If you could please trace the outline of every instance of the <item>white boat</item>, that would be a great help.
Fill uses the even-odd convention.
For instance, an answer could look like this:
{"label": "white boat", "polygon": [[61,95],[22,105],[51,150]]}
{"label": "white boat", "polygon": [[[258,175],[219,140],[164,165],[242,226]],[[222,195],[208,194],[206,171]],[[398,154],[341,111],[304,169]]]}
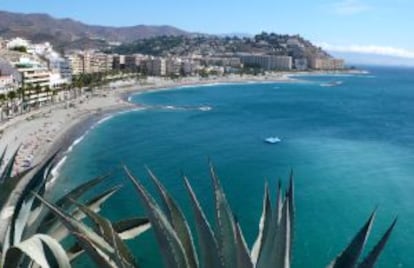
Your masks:
{"label": "white boat", "polygon": [[269,137],[265,139],[265,142],[268,143],[273,144],[281,142],[281,139],[277,137]]}

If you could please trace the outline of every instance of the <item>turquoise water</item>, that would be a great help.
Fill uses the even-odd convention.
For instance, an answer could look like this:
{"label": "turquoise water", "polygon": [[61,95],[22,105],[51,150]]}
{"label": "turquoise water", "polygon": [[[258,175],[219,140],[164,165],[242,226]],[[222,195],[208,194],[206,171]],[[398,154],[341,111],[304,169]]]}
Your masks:
{"label": "turquoise water", "polygon": [[[149,186],[144,167],[151,167],[187,211],[188,197],[185,192],[181,178],[182,171],[188,175],[208,214],[212,216],[212,199],[208,174],[208,158],[212,159],[226,191],[230,203],[240,222],[248,242],[251,246],[256,236],[261,208],[263,188],[266,179],[274,190],[279,177],[285,182],[291,167],[295,173],[297,219],[293,267],[324,267],[340,252],[378,204],[378,215],[368,245],[369,249],[398,214],[399,221],[388,245],[379,262],[379,267],[414,267],[414,183],[414,69],[370,68],[370,75],[328,76],[305,76],[300,83],[273,83],[206,86],[156,92],[134,96],[132,101],[156,106],[155,108],[118,115],[97,126],[70,153],[62,169],[56,193],[67,190],[84,180],[108,172],[115,173],[110,185],[121,183],[126,186],[106,204],[103,213],[114,220],[143,213],[137,197],[120,168],[124,163]],[[161,263],[152,232],[148,233],[130,243],[143,267],[158,267]],[[270,136],[279,136],[283,142],[275,145],[265,144],[263,139]],[[320,84],[341,80],[343,85],[326,88]],[[211,106],[211,111],[200,111],[199,106]],[[165,109],[161,107],[174,106],[182,109]],[[80,267],[87,267],[84,261],[76,264]]]}

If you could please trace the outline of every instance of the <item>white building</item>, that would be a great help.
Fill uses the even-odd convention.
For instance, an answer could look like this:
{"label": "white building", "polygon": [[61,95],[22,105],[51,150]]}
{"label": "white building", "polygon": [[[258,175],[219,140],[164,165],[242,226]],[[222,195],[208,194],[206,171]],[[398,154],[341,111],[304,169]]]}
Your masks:
{"label": "white building", "polygon": [[17,89],[17,83],[15,80],[13,75],[12,74],[6,75],[1,74],[1,71],[0,74],[0,94],[7,94],[8,92],[13,91]]}
{"label": "white building", "polygon": [[51,100],[51,94],[48,89],[50,88],[50,73],[45,63],[39,61],[33,58],[25,57],[21,57],[18,62],[14,63],[15,67],[22,77],[22,84],[26,94],[24,102],[29,105],[37,104],[41,105],[43,103]]}
{"label": "white building", "polygon": [[84,73],[84,58],[82,54],[77,52],[74,52],[66,56],[67,61],[68,60],[72,74],[74,75],[78,75]]}
{"label": "white building", "polygon": [[7,49],[13,49],[19,47],[26,47],[24,48],[29,49],[31,45],[30,41],[19,37],[16,37],[16,38],[9,40],[6,45]]}
{"label": "white building", "polygon": [[276,56],[272,55],[252,54],[241,54],[240,57],[241,62],[246,66],[250,65],[252,66],[256,66],[266,70],[291,70],[292,68],[292,57],[288,56]]}
{"label": "white building", "polygon": [[64,84],[70,84],[72,80],[72,71],[69,60],[65,58],[62,57],[55,52],[50,54],[46,57],[46,59],[48,63],[48,67],[51,73],[50,80],[50,88],[57,88],[63,85]]}

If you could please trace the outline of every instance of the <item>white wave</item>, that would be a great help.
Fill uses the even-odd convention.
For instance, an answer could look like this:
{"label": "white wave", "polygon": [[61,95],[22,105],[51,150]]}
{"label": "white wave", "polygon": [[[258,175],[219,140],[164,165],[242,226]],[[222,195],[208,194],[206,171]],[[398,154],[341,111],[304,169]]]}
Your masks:
{"label": "white wave", "polygon": [[68,148],[66,152],[67,152],[67,153],[72,151],[74,147],[82,141],[85,137],[89,131],[88,131],[86,132],[85,133],[85,134],[75,140]]}
{"label": "white wave", "polygon": [[112,114],[112,115],[107,116],[101,119],[94,124],[91,129],[92,129],[101,124],[113,118],[116,114]]}
{"label": "white wave", "polygon": [[60,170],[63,165],[66,161],[67,160],[67,156],[65,155],[54,167],[51,172],[52,177],[50,181],[46,184],[47,189],[54,183],[59,176],[60,172]]}
{"label": "white wave", "polygon": [[129,96],[127,100],[129,102],[133,101],[132,100],[132,96]]}

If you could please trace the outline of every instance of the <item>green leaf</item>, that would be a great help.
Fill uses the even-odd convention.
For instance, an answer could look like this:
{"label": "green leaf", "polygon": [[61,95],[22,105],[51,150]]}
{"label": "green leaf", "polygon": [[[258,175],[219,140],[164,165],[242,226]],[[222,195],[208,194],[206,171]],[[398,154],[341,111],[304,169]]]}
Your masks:
{"label": "green leaf", "polygon": [[290,261],[291,251],[291,229],[290,231],[291,226],[290,222],[291,218],[290,207],[290,202],[289,198],[286,198],[283,205],[281,218],[273,244],[273,259],[269,265],[276,267],[280,267],[289,268],[291,260]]}
{"label": "green leaf", "polygon": [[163,186],[158,179],[151,171],[152,170],[147,169],[151,179],[154,183],[163,202],[164,206],[164,211],[168,219],[175,231],[184,248],[185,252],[187,258],[189,263],[189,267],[198,267],[197,257],[191,232],[188,223],[179,207],[174,199],[170,195]]}
{"label": "green leaf", "polygon": [[48,177],[52,164],[57,154],[57,153],[53,154],[40,165],[38,169],[36,169],[34,175],[30,178],[29,182],[25,185],[17,200],[14,210],[13,215],[10,222],[9,229],[10,234],[8,238],[9,238],[8,245],[12,246],[20,241],[21,239],[30,215],[31,209],[36,206],[37,202],[35,202],[34,197],[30,194],[32,191],[44,193],[41,190],[44,186]]}
{"label": "green leaf", "polygon": [[[16,157],[20,148],[20,145],[15,151],[10,159],[6,164],[1,174],[0,175],[0,184],[4,183],[4,182],[12,177],[12,173],[15,162]],[[2,161],[4,157],[6,151],[4,149],[2,156]]]}
{"label": "green leaf", "polygon": [[61,220],[63,225],[66,227],[77,240],[79,244],[88,254],[92,258],[96,265],[102,268],[110,267],[112,268],[114,265],[109,256],[113,256],[115,254],[115,250],[100,236],[83,223],[75,219],[55,206],[44,199],[35,193],[32,193]]}
{"label": "green leaf", "polygon": [[0,168],[3,164],[3,160],[4,162],[5,155],[7,151],[7,144],[3,151],[0,157]]}
{"label": "green leaf", "polygon": [[217,237],[219,249],[221,253],[223,260],[224,267],[235,267],[237,264],[237,253],[235,232],[234,228],[235,224],[233,214],[226,199],[224,192],[221,186],[218,178],[215,173],[214,168],[210,164],[210,169],[211,177],[213,185],[215,202],[215,206],[217,229]]}
{"label": "green leaf", "polygon": [[235,227],[234,225],[236,239],[237,255],[237,266],[235,267],[242,268],[252,268],[254,267],[252,261],[250,257],[249,251],[240,226],[237,220],[235,220]]}
{"label": "green leaf", "polygon": [[[282,204],[282,197],[281,182],[279,181],[277,193],[277,199],[270,223],[270,226],[264,240],[259,256],[256,267],[263,268],[271,266],[276,267],[289,267],[290,263],[291,249],[291,232],[290,230],[291,226],[290,222],[292,214],[290,212],[290,198],[286,197]],[[292,193],[292,199],[294,198]]]}
{"label": "green leaf", "polygon": [[103,237],[107,243],[111,245],[115,249],[115,253],[116,259],[114,260],[119,267],[137,267],[135,258],[129,249],[116,232],[113,227],[110,221],[107,219],[94,212],[89,208],[73,200],[70,201],[74,204],[86,215],[96,224],[97,228],[97,233]]}
{"label": "green leaf", "polygon": [[132,182],[135,187],[148,216],[156,236],[160,250],[163,256],[166,266],[173,268],[188,267],[188,263],[183,246],[176,233],[166,216],[149,193],[145,189],[141,183],[135,178],[132,175],[128,169],[124,167],[128,178]]}
{"label": "green leaf", "polygon": [[[114,223],[113,226],[114,229],[122,240],[127,240],[132,239],[138,236],[150,228],[150,224],[148,219],[144,218],[132,218],[130,219],[124,220]],[[71,261],[72,261],[85,251],[81,247],[77,242],[67,251],[69,256]]]}
{"label": "green leaf", "polygon": [[[289,216],[290,224],[290,239],[291,243],[294,243],[294,237],[295,217],[295,212],[294,193],[294,181],[293,170],[291,170],[289,178],[289,187],[287,193],[287,197],[286,197],[289,201],[289,208],[290,218]],[[292,250],[290,250],[290,259],[292,259]]]}
{"label": "green leaf", "polygon": [[201,254],[200,266],[205,268],[210,267],[224,267],[221,258],[220,260],[220,255],[217,242],[211,227],[204,213],[194,192],[191,186],[186,177],[184,178],[185,185],[189,194],[194,215],[195,215],[195,225],[198,237],[198,241]]}
{"label": "green leaf", "polygon": [[147,218],[133,218],[129,219],[120,221],[114,223],[113,226],[115,230],[123,240],[129,240],[134,238],[138,236],[146,231],[150,228],[151,228],[151,224]]}
{"label": "green leaf", "polygon": [[[82,184],[75,188],[55,202],[55,205],[60,208],[65,210],[69,208],[72,204],[68,201],[71,197],[71,199],[77,200],[85,193],[96,186],[97,185],[105,180],[110,176],[108,175],[104,175],[106,176],[100,176],[88,181],[87,182]],[[42,223],[42,225],[47,226],[51,226],[54,222],[55,218],[53,213],[49,212],[45,217]]]}
{"label": "green leaf", "polygon": [[[19,267],[19,263],[24,256],[25,255],[35,262],[35,263],[41,267],[50,267],[71,268],[70,264],[69,259],[61,245],[57,241],[50,237],[46,235],[40,234],[36,234],[28,239],[23,241],[12,247],[7,250],[5,257],[5,261],[3,265],[4,268],[12,268]],[[49,250],[45,250],[46,247]]]}
{"label": "green leaf", "polygon": [[387,243],[395,225],[397,221],[396,217],[390,226],[379,241],[368,255],[358,267],[361,268],[373,268],[376,262],[381,254]]}
{"label": "green leaf", "polygon": [[364,225],[356,235],[347,247],[329,266],[333,268],[350,268],[355,267],[360,256],[363,250],[368,237],[376,214],[376,209],[374,211]]}
{"label": "green leaf", "polygon": [[[101,205],[120,189],[123,186],[117,185],[93,198],[90,201],[86,202],[86,206],[90,209],[95,212],[99,212],[101,209]],[[59,241],[63,240],[69,233],[67,228],[63,226],[61,221],[58,221],[53,227],[45,226],[46,227],[41,229],[49,233],[53,237]],[[76,208],[71,213],[72,217],[79,221],[85,218],[86,215]]]}
{"label": "green leaf", "polygon": [[263,202],[263,207],[259,225],[259,232],[256,240],[254,244],[252,249],[251,256],[252,262],[256,265],[263,246],[264,244],[265,239],[269,234],[269,229],[271,224],[272,218],[272,211],[269,192],[268,184],[266,182],[265,186]]}

